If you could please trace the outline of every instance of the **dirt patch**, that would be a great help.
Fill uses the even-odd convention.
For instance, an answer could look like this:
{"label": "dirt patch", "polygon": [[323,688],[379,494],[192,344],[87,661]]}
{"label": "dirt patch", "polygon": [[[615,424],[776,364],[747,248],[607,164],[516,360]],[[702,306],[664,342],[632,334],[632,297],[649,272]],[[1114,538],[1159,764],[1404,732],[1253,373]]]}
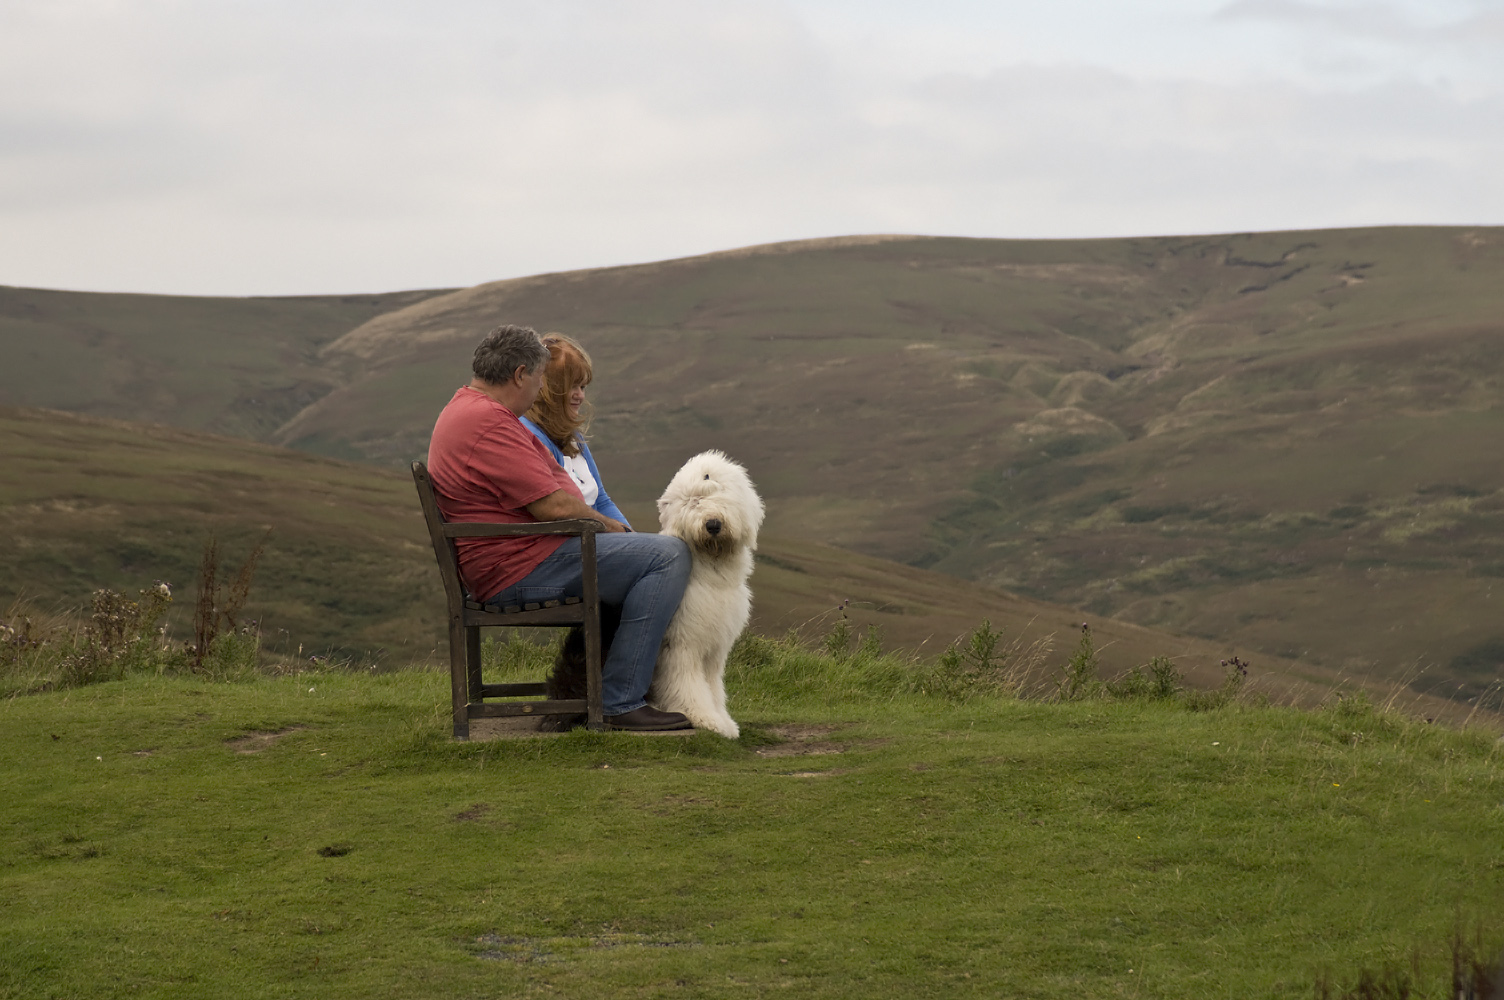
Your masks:
{"label": "dirt patch", "polygon": [[453,821],[458,822],[474,821],[478,820],[491,811],[492,807],[488,804],[484,803],[477,803],[457,813],[452,817]]}
{"label": "dirt patch", "polygon": [[713,807],[718,809],[737,808],[736,806],[725,806],[716,799],[668,794],[659,803],[644,804],[640,807],[653,815],[664,816],[673,815],[691,809]]}
{"label": "dirt patch", "polygon": [[824,738],[840,730],[842,726],[827,724],[795,724],[768,726],[766,732],[785,741],[781,743],[757,748],[754,752],[759,756],[767,758],[781,758],[794,756],[843,754],[853,749],[862,749],[879,746],[892,741],[888,739],[877,739],[846,742],[838,742]]}
{"label": "dirt patch", "polygon": [[760,757],[777,758],[804,755],[821,755],[840,754],[846,752],[848,745],[824,741],[814,742],[791,742],[760,748],[755,751]]}
{"label": "dirt patch", "polygon": [[842,754],[854,749],[865,749],[886,744],[892,741],[886,738],[844,742],[825,739],[843,727],[835,725],[823,724],[786,724],[768,727],[767,732],[785,739],[783,743],[757,748],[754,752],[759,756],[769,758]]}
{"label": "dirt patch", "polygon": [[780,776],[785,776],[799,778],[820,778],[839,775],[847,773],[845,769],[830,769],[832,770],[818,771],[785,772]]}
{"label": "dirt patch", "polygon": [[[539,729],[544,717],[520,716],[476,719],[470,721],[469,738],[472,742],[559,736],[560,732]],[[657,732],[622,733],[618,735],[657,737],[692,737],[697,730],[687,729]]]}
{"label": "dirt patch", "polygon": [[522,716],[524,717],[510,717],[471,719],[469,726],[469,737],[472,742],[487,741],[501,739],[514,739],[534,737],[554,734],[541,732],[539,727],[542,720],[538,717]]}
{"label": "dirt patch", "polygon": [[226,741],[226,746],[239,754],[252,754],[261,752],[276,744],[283,736],[311,728],[300,724],[291,726],[275,731],[262,731],[249,733]]}
{"label": "dirt patch", "polygon": [[827,736],[841,728],[837,725],[827,724],[805,724],[794,723],[777,725],[765,727],[767,732],[784,740],[814,740]]}
{"label": "dirt patch", "polygon": [[588,950],[631,948],[691,948],[701,946],[696,942],[688,942],[623,933],[604,933],[594,937],[566,937],[546,938],[488,934],[476,938],[472,952],[479,959],[493,961],[508,961],[524,964],[548,964],[564,960]]}

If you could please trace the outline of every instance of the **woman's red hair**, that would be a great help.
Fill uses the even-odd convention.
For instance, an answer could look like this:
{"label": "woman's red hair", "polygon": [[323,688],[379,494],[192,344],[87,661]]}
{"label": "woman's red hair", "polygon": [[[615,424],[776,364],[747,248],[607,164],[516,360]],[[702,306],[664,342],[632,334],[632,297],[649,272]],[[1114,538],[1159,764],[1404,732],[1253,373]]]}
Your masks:
{"label": "woman's red hair", "polygon": [[593,364],[583,348],[571,338],[557,333],[547,333],[540,339],[551,355],[545,371],[544,386],[536,402],[526,413],[567,456],[580,455],[579,442],[589,425],[588,401],[582,409],[580,418],[574,419],[568,414],[567,398],[573,388],[590,384],[593,378]]}

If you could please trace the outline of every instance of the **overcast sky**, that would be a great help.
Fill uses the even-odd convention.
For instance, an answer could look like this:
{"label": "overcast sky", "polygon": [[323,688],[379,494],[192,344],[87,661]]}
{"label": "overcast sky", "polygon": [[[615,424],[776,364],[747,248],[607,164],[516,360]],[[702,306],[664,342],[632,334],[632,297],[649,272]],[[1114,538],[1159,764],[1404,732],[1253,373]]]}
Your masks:
{"label": "overcast sky", "polygon": [[0,0],[0,284],[196,294],[328,293],[462,285],[531,273],[652,260],[778,240],[886,232],[1004,237],[1113,236],[1408,223],[1504,224],[1504,0],[1031,0],[545,0]]}

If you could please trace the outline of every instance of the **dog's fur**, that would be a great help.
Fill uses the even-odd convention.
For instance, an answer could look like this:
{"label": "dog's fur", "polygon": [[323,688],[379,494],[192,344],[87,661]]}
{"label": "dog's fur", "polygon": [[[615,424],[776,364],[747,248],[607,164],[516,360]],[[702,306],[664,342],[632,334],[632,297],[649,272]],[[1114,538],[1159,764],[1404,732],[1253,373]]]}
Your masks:
{"label": "dog's fur", "polygon": [[[569,631],[556,657],[553,669],[546,681],[548,699],[587,699],[587,686],[584,633],[580,626],[574,626]],[[621,616],[621,607],[601,603],[602,661],[608,653]],[[574,715],[554,715],[540,717],[539,730],[546,732],[563,732],[586,724],[587,716],[583,713]]]}
{"label": "dog's fur", "polygon": [[765,510],[744,468],[718,451],[708,451],[692,457],[673,478],[657,502],[661,532],[687,541],[693,559],[685,595],[665,635],[648,700],[657,709],[684,713],[697,728],[709,729],[729,738],[739,736],[739,727],[727,712],[723,678],[727,656],[750,616],[751,594],[747,581],[753,570],[757,536]]}
{"label": "dog's fur", "polygon": [[[683,600],[665,635],[648,700],[657,709],[684,713],[697,728],[709,729],[729,738],[737,738],[740,728],[727,712],[723,676],[728,653],[750,617],[751,592],[746,583],[753,570],[753,554],[765,510],[744,468],[716,450],[692,457],[677,473],[658,502],[661,533],[679,537],[689,544],[692,560],[690,576]],[[549,698],[584,698],[586,694],[583,631],[571,629],[547,683]],[[608,651],[621,609],[602,604],[603,659]],[[583,717],[554,717],[543,717],[543,728],[557,730],[584,723]]]}

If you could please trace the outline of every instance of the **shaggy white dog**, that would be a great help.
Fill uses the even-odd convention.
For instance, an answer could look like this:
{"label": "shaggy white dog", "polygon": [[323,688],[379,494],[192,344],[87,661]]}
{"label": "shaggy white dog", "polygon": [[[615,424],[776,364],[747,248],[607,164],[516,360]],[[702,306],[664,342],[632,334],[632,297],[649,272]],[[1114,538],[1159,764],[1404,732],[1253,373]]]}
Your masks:
{"label": "shaggy white dog", "polygon": [[684,539],[691,549],[692,565],[684,598],[665,635],[648,701],[660,710],[682,712],[696,726],[736,739],[740,728],[727,712],[723,677],[728,653],[748,621],[752,597],[747,582],[754,568],[753,554],[765,509],[744,468],[718,451],[708,451],[692,457],[673,478],[658,501],[661,533]]}

